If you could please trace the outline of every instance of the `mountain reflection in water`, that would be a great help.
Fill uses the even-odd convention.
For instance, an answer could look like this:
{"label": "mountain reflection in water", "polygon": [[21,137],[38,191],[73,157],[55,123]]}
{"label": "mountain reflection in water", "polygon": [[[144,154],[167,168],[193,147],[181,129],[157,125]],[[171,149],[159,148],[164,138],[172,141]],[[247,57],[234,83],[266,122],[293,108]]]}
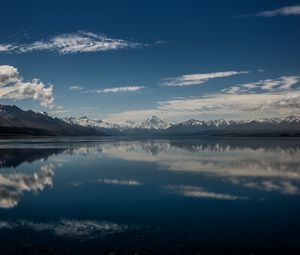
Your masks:
{"label": "mountain reflection in water", "polygon": [[[279,192],[283,194],[298,194],[300,177],[300,142],[291,140],[276,141],[268,140],[244,140],[230,141],[226,140],[212,141],[208,140],[200,141],[178,141],[143,140],[139,141],[114,141],[94,143],[64,144],[56,149],[54,144],[48,148],[31,148],[26,144],[18,148],[0,149],[0,168],[15,168],[24,163],[31,163],[42,160],[45,164],[30,174],[22,173],[22,169],[0,174],[0,207],[7,208],[15,206],[24,191],[37,193],[43,191],[46,186],[52,187],[55,164],[46,162],[49,158],[54,160],[57,155],[64,156],[88,156],[113,158],[126,161],[149,162],[154,164],[161,169],[210,176],[231,184],[259,190]],[[178,185],[168,187],[178,194],[184,194],[189,192],[179,192],[183,188]],[[106,179],[104,183],[115,183],[119,182]]]}
{"label": "mountain reflection in water", "polygon": [[[36,251],[39,241],[31,239],[41,232],[47,234],[47,240],[57,249],[53,242],[60,243],[59,238],[70,239],[90,240],[88,244],[76,244],[76,249],[68,248],[75,255],[88,248],[91,254],[95,254],[99,251],[108,253],[116,246],[119,253],[136,251],[135,246],[141,250],[158,252],[150,249],[155,247],[161,251],[170,252],[170,243],[181,242],[181,254],[189,249],[191,253],[202,251],[205,254],[237,251],[229,244],[233,239],[237,241],[238,251],[248,252],[280,254],[284,250],[292,253],[299,241],[296,237],[300,233],[298,225],[294,225],[300,210],[300,140],[272,139],[163,140],[81,140],[35,139],[37,140],[2,141],[0,145],[0,237],[6,233],[11,243],[0,246],[6,252],[14,247],[16,253],[21,251],[22,242],[13,239],[16,233],[28,233],[26,242],[33,244],[29,252]],[[111,246],[101,249],[92,240],[105,240],[109,239]],[[252,239],[256,233],[254,227],[258,228],[263,239]],[[149,235],[156,235],[157,248],[149,239]],[[124,239],[122,244],[114,239],[121,235]],[[206,242],[219,241],[219,247]],[[273,249],[269,244],[276,242],[277,248]],[[277,240],[283,233],[287,239]],[[165,241],[163,234],[168,236]],[[231,234],[225,228],[230,228]]]}

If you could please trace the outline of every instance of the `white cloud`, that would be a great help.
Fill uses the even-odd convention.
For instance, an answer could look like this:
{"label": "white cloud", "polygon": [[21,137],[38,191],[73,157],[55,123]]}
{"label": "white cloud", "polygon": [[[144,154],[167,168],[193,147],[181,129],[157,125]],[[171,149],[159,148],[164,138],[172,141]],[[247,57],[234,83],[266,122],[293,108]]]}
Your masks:
{"label": "white cloud", "polygon": [[15,46],[11,44],[0,44],[0,52],[7,52],[11,51],[15,49]]}
{"label": "white cloud", "polygon": [[110,121],[117,121],[134,120],[138,121],[143,119],[147,116],[156,115],[167,119],[194,118],[211,118],[212,115],[227,119],[229,117],[235,119],[241,119],[267,116],[271,116],[293,114],[300,115],[300,91],[290,91],[286,92],[253,93],[249,94],[224,94],[220,93],[212,94],[200,97],[189,97],[180,99],[176,99],[158,102],[156,106],[151,109],[126,111],[107,115],[106,119]]}
{"label": "white cloud", "polygon": [[81,91],[85,93],[96,93],[101,94],[116,93],[133,92],[144,89],[146,87],[142,86],[137,86],[133,85],[135,86],[123,86],[106,88],[96,89],[86,89],[86,91],[83,87],[77,86],[72,86],[71,85],[70,90],[77,91]]}
{"label": "white cloud", "polygon": [[223,118],[240,119],[260,117],[271,117],[290,114],[300,115],[300,90],[294,89],[295,85],[300,82],[300,76],[283,76],[276,79],[268,79],[250,83],[233,86],[223,90],[222,93],[214,93],[196,97],[182,97],[164,101],[158,102],[153,108],[141,110],[131,110],[118,113],[109,114],[105,117],[109,121],[123,121],[128,120],[141,121],[147,116],[156,115],[168,119],[207,118],[207,117],[216,116],[216,118]]}
{"label": "white cloud", "polygon": [[146,88],[143,86],[124,86],[122,87],[116,87],[100,89],[96,90],[97,93],[113,93],[128,92],[132,92],[140,90]]}
{"label": "white cloud", "polygon": [[42,40],[27,44],[14,45],[8,44],[0,44],[0,52],[10,52],[23,53],[35,51],[51,51],[56,52],[60,54],[68,54],[84,52],[93,52],[115,50],[119,49],[132,48],[138,48],[146,45],[140,43],[132,42],[121,39],[112,38],[102,34],[90,33],[92,32],[79,31],[79,32],[67,34],[63,34],[52,37],[47,40]]}
{"label": "white cloud", "polygon": [[252,14],[247,14],[236,16],[239,17],[266,17],[266,18],[278,16],[291,16],[300,15],[300,5],[295,5],[291,6],[286,6],[276,9],[272,10],[268,10],[259,12]]}
{"label": "white cloud", "polygon": [[3,86],[9,83],[13,83],[18,81],[19,79],[19,74],[16,68],[12,66],[6,65],[1,65],[0,68],[0,86]]}
{"label": "white cloud", "polygon": [[187,86],[198,85],[206,82],[212,79],[218,78],[227,77],[240,74],[245,74],[249,72],[247,71],[228,71],[224,72],[207,73],[199,74],[195,74],[183,75],[178,77],[174,77],[168,78],[163,79],[161,85],[164,86],[171,86],[169,87],[178,86]]}
{"label": "white cloud", "polygon": [[57,109],[59,110],[54,110],[49,112],[51,116],[52,115],[61,115],[65,116],[66,113],[70,113],[74,111],[69,110]]}
{"label": "white cloud", "polygon": [[300,5],[293,5],[295,6],[290,6],[282,7],[278,9],[265,11],[254,14],[254,16],[267,17],[282,16],[299,15],[300,15]]}
{"label": "white cloud", "polygon": [[186,113],[212,113],[219,114],[217,113],[225,114],[230,112],[233,113],[254,111],[258,111],[262,112],[264,111],[271,110],[279,112],[282,110],[288,110],[295,111],[299,112],[300,102],[300,91],[293,92],[278,93],[246,94],[236,95],[220,94],[216,94],[208,95],[204,97],[196,98],[189,98],[181,100],[172,100],[160,103],[158,109],[161,111],[176,112],[185,114]]}
{"label": "white cloud", "polygon": [[130,186],[138,186],[142,185],[142,183],[138,181],[134,180],[128,180],[112,179],[108,179],[104,178],[106,179],[100,179],[96,180],[100,183],[107,184],[117,185]]}
{"label": "white cloud", "polygon": [[77,85],[69,87],[70,90],[77,91],[83,90],[83,87]]}
{"label": "white cloud", "polygon": [[233,86],[223,90],[221,91],[223,92],[231,94],[247,93],[253,91],[266,91],[270,92],[277,91],[289,90],[290,89],[300,81],[300,76],[283,76],[276,79],[271,79],[261,80],[257,82],[249,83]]}
{"label": "white cloud", "polygon": [[53,85],[46,86],[43,82],[35,78],[29,82],[24,82],[18,71],[15,67],[6,65],[2,65],[0,68],[0,99],[7,99],[20,100],[28,98],[32,98],[32,99],[37,101],[44,107],[52,108],[55,106],[53,92]]}

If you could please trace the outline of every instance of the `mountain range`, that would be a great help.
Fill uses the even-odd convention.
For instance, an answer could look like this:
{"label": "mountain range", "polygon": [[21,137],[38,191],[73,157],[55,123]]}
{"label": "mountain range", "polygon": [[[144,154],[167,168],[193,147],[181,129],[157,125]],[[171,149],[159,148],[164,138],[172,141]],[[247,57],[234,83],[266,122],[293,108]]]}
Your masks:
{"label": "mountain range", "polygon": [[86,127],[91,127],[101,131],[109,135],[149,135],[160,134],[164,130],[166,130],[177,123],[174,122],[168,122],[167,120],[156,117],[158,116],[153,116],[140,123],[133,122],[128,120],[123,122],[113,123],[101,120],[93,119],[89,119],[88,117],[84,116],[85,117],[77,118],[72,117],[68,118],[63,118],[64,121],[68,123]]}
{"label": "mountain range", "polygon": [[105,135],[97,130],[93,128],[70,124],[58,118],[49,116],[47,113],[43,112],[40,113],[32,111],[33,110],[24,111],[14,105],[0,105],[0,137],[10,137],[43,136],[74,136],[97,135]]}
{"label": "mountain range", "polygon": [[99,130],[104,133],[111,135],[130,135],[137,136],[148,135],[171,136],[203,135],[224,136],[300,136],[300,117],[291,115],[280,118],[259,118],[248,120],[226,120],[222,119],[205,121],[192,119],[179,123],[172,121],[168,121],[157,116],[153,116],[140,123],[129,121],[114,123],[101,120],[94,120],[86,117],[76,118],[72,117],[63,119],[68,123],[88,127],[92,127]]}
{"label": "mountain range", "polygon": [[114,123],[102,120],[95,119],[91,119],[85,116],[79,118],[71,117],[59,118],[50,116],[44,112],[24,111],[14,105],[0,105],[0,137],[21,136],[19,137],[34,136],[83,136],[98,135],[139,136],[300,136],[300,117],[290,115],[282,118],[258,118],[250,120],[227,120],[221,119],[208,121],[192,119],[182,122],[168,121],[157,116],[153,116],[140,123],[129,121]]}

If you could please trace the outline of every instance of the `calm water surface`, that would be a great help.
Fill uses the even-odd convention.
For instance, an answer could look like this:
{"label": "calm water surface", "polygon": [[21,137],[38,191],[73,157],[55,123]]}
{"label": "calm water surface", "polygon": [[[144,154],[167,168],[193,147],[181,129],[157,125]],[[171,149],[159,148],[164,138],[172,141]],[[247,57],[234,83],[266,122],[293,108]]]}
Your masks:
{"label": "calm water surface", "polygon": [[83,139],[72,139],[1,140],[0,146],[0,254],[174,254],[300,254],[300,140],[277,139],[159,140],[120,140],[114,139],[94,140]]}

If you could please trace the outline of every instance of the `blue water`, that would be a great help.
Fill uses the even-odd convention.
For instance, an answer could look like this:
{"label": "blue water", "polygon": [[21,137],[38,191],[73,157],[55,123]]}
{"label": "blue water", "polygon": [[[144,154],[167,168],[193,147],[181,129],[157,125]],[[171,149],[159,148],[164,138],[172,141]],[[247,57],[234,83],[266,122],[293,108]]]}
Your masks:
{"label": "blue water", "polygon": [[300,254],[300,140],[294,139],[190,139],[152,140],[85,139],[53,138],[54,139],[0,140],[0,254],[177,254]]}

